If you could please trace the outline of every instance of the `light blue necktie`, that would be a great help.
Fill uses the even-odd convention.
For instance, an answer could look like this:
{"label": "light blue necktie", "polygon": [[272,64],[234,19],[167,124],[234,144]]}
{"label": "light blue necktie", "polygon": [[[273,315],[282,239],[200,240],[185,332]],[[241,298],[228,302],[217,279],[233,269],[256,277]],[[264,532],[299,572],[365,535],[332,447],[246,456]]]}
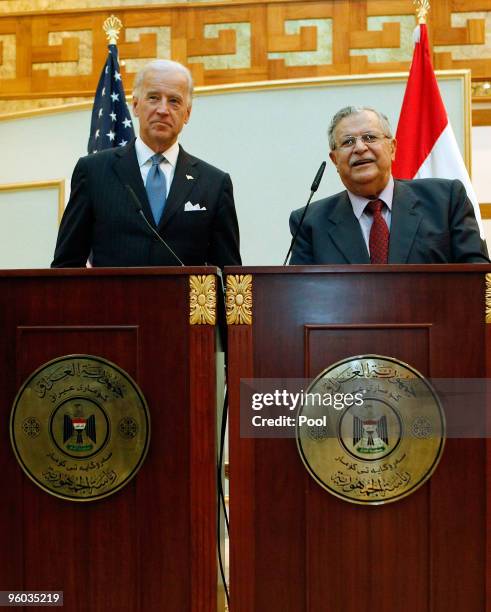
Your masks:
{"label": "light blue necktie", "polygon": [[162,154],[156,154],[151,157],[152,165],[148,173],[145,185],[149,201],[155,222],[158,225],[162,216],[166,201],[167,192],[165,175],[161,170],[159,165],[164,158]]}

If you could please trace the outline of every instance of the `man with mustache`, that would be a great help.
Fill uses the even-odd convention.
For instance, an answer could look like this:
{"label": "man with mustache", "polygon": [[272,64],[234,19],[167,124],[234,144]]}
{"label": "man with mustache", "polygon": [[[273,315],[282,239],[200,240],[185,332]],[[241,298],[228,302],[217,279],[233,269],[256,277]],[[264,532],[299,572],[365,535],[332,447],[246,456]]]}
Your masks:
{"label": "man with mustache", "polygon": [[[487,249],[480,235],[473,208],[460,181],[441,179],[394,180],[391,174],[391,166],[395,156],[396,145],[386,116],[372,108],[350,106],[342,109],[333,117],[328,132],[331,160],[336,167],[346,191],[313,203],[306,215],[298,233],[292,253],[290,264],[439,263],[488,263]],[[290,224],[292,235],[297,231],[304,208],[291,213]]]}
{"label": "man with mustache", "polygon": [[[93,266],[177,266],[180,260],[187,265],[240,265],[239,232],[231,181],[228,174],[187,153],[178,143],[178,136],[190,117],[193,86],[190,70],[178,63],[168,60],[154,60],[146,65],[134,78],[133,109],[139,120],[139,136],[128,144],[81,158],[74,169],[70,198],[61,223],[52,267],[82,267],[89,260]],[[155,232],[159,233],[170,249],[157,239]]]}

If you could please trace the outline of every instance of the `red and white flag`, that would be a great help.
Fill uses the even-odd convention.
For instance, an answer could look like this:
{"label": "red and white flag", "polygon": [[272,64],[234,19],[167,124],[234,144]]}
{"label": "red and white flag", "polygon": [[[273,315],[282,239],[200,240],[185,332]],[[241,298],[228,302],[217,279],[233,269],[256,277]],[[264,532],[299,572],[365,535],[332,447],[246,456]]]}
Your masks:
{"label": "red and white flag", "polygon": [[420,24],[414,31],[415,45],[414,53],[396,133],[397,146],[396,157],[392,169],[394,177],[402,179],[425,178],[437,178],[458,179],[464,184],[467,194],[473,205],[482,238],[484,234],[478,202],[443,103],[432,65],[426,24]]}

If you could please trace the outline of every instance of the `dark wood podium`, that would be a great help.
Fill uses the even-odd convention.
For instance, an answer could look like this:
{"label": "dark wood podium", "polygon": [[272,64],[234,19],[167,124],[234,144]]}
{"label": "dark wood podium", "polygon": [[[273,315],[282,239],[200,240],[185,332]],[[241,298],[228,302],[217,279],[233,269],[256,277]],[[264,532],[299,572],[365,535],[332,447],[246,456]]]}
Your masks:
{"label": "dark wood podium", "polygon": [[[217,611],[216,541],[215,432],[216,399],[215,376],[215,324],[190,324],[190,275],[200,278],[217,273],[215,268],[155,268],[151,269],[116,269],[9,271],[0,272],[0,401],[1,427],[0,460],[3,487],[0,506],[0,590],[64,590],[64,610],[75,612]],[[9,415],[17,390],[30,373],[52,358],[77,353],[96,355],[114,362],[132,376],[146,397],[151,415],[151,438],[148,456],[136,477],[124,489],[100,501],[80,503],[55,498],[34,485],[23,473],[14,456],[9,439]]]}
{"label": "dark wood podium", "polygon": [[[491,448],[486,436],[464,439],[448,439],[440,465],[429,481],[413,494],[395,503],[374,507],[355,506],[329,494],[310,477],[300,460],[294,439],[249,439],[240,437],[240,378],[312,378],[334,362],[353,355],[376,354],[391,356],[412,365],[426,376],[436,378],[485,378],[490,370],[491,347],[485,321],[486,273],[491,273],[491,266],[407,266],[290,267],[286,268],[226,268],[229,292],[230,450],[231,612],[359,612],[366,609],[381,612],[482,612],[491,610],[491,490],[490,486]],[[247,325],[243,312],[248,286],[247,273],[252,277],[252,323]],[[466,412],[474,409],[471,403],[460,408]]]}

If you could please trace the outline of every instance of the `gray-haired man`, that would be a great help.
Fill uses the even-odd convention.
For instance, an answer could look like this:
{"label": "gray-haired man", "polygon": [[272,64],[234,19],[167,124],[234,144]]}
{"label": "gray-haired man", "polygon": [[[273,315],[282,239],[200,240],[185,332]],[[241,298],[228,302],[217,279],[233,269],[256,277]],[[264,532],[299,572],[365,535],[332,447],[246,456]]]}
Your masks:
{"label": "gray-haired man", "polygon": [[[229,175],[184,151],[177,141],[179,134],[190,118],[193,86],[191,74],[185,66],[169,60],[156,60],[147,64],[135,78],[133,97],[133,112],[139,119],[139,136],[126,146],[107,150],[80,159],[73,173],[70,199],[61,223],[52,267],[84,267],[89,256],[93,266],[130,266],[179,265],[179,259],[187,265],[240,265],[239,234],[231,181]],[[156,239],[154,232],[158,232],[171,249]],[[142,219],[142,212],[152,228]]]}
{"label": "gray-haired man", "polygon": [[[292,253],[291,264],[400,263],[488,263],[486,247],[480,236],[472,205],[461,182],[457,180],[425,179],[406,181],[394,180],[390,171],[397,147],[387,117],[370,107],[345,107],[333,117],[328,132],[330,151],[329,156],[347,190],[312,204],[300,228]],[[293,236],[298,230],[303,208],[291,213],[290,226]]]}

